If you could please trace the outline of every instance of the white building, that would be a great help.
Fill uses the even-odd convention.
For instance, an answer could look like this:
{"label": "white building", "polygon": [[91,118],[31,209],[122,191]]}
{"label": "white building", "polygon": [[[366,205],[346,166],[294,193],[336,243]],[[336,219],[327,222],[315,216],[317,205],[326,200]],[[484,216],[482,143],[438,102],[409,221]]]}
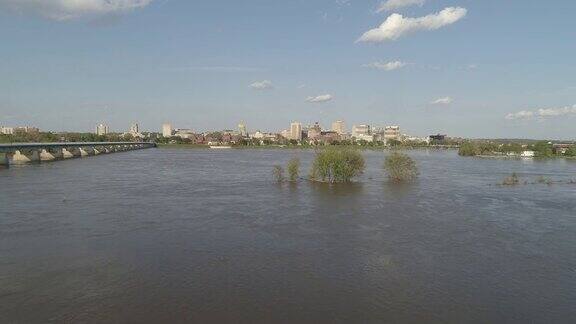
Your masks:
{"label": "white building", "polygon": [[11,127],[6,127],[2,126],[1,128],[0,126],[0,134],[5,135],[12,135],[14,133],[14,129]]}
{"label": "white building", "polygon": [[359,134],[355,137],[357,141],[361,141],[362,140],[370,143],[374,141],[374,135],[368,134]]}
{"label": "white building", "polygon": [[129,133],[134,134],[132,135],[137,134],[139,133],[139,127],[138,123],[135,123],[130,126],[130,128]]}
{"label": "white building", "polygon": [[298,122],[293,122],[292,124],[291,122],[290,132],[291,134],[290,139],[295,140],[302,140],[302,124]]}
{"label": "white building", "polygon": [[169,123],[164,123],[162,126],[162,136],[167,138],[172,136],[172,125]]}
{"label": "white building", "polygon": [[385,141],[394,140],[400,141],[402,137],[400,131],[400,127],[398,126],[386,126],[385,129],[384,134]]}
{"label": "white building", "polygon": [[195,139],[196,137],[194,131],[190,129],[177,129],[175,132],[174,136],[176,137],[180,137],[182,139]]}
{"label": "white building", "polygon": [[346,132],[345,124],[344,121],[335,121],[332,125],[332,131],[336,132],[339,135],[345,134]]}
{"label": "white building", "polygon": [[246,126],[244,122],[240,122],[238,126],[239,134],[240,136],[245,137],[248,135]]}
{"label": "white building", "polygon": [[359,138],[360,135],[371,135],[371,127],[368,125],[354,125],[352,128],[352,137]]}
{"label": "white building", "polygon": [[99,136],[105,135],[109,133],[109,127],[106,125],[104,124],[100,124],[96,126],[95,134]]}
{"label": "white building", "polygon": [[521,153],[521,157],[533,157],[535,156],[535,152],[530,150],[526,150],[528,151],[524,151]]}

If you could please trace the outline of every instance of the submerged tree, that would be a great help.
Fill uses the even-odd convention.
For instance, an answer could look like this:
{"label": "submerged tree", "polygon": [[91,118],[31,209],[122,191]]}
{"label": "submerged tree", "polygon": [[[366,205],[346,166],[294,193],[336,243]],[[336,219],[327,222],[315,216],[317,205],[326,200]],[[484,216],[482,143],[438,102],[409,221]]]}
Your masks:
{"label": "submerged tree", "polygon": [[353,178],[362,174],[365,168],[365,161],[362,155],[357,149],[346,147],[327,147],[318,151],[310,173],[310,179],[316,181],[333,183],[340,182],[350,182]]}
{"label": "submerged tree", "polygon": [[520,180],[516,173],[512,173],[512,175],[508,177],[507,177],[503,180],[502,185],[508,186],[512,186],[517,185],[520,183]]}
{"label": "submerged tree", "polygon": [[280,183],[285,181],[284,170],[281,165],[275,165],[273,171],[273,175],[276,182]]}
{"label": "submerged tree", "polygon": [[288,171],[289,181],[293,182],[297,181],[299,176],[300,160],[297,158],[292,158],[288,163],[287,169]]}
{"label": "submerged tree", "polygon": [[384,164],[384,168],[387,174],[389,179],[395,182],[401,182],[410,181],[414,179],[418,176],[418,170],[415,161],[407,155],[403,153],[397,152],[393,152],[386,158]]}

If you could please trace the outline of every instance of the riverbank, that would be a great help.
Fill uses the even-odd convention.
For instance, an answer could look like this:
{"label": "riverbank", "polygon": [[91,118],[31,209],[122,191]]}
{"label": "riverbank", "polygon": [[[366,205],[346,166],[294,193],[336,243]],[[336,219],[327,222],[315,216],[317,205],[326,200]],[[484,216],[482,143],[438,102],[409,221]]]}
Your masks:
{"label": "riverbank", "polygon": [[[425,146],[418,147],[402,146],[391,147],[387,146],[372,146],[350,145],[338,145],[335,147],[348,148],[353,147],[362,150],[380,151],[399,150],[420,150],[424,149],[437,150],[457,150],[457,147],[447,147]],[[256,145],[252,146],[231,146],[230,149],[244,150],[249,149],[257,149],[264,150],[277,149],[300,150],[312,150],[325,147],[332,147],[330,146],[295,145]],[[210,149],[210,145],[194,144],[157,144],[158,148],[192,149]]]}

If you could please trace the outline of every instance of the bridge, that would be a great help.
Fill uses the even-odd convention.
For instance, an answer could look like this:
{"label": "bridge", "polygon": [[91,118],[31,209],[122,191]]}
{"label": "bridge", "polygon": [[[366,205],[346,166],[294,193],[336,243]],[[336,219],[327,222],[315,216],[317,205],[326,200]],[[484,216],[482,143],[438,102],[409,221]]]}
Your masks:
{"label": "bridge", "polygon": [[20,143],[0,144],[0,165],[23,164],[37,162],[44,162],[83,157],[142,149],[156,147],[156,143],[144,142],[68,142],[64,143]]}

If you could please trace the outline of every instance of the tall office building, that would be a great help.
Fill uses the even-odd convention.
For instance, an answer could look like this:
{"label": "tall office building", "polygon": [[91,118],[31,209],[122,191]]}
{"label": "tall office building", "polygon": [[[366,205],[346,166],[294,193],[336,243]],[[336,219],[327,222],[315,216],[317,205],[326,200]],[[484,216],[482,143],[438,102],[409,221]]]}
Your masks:
{"label": "tall office building", "polygon": [[162,133],[163,137],[171,137],[172,135],[172,125],[169,123],[164,123],[162,126]]}
{"label": "tall office building", "polygon": [[385,127],[384,136],[385,140],[401,140],[400,126],[387,126]]}
{"label": "tall office building", "polygon": [[239,133],[242,137],[246,137],[248,135],[246,126],[244,122],[240,122],[238,126],[239,132]]}
{"label": "tall office building", "polygon": [[368,125],[354,125],[352,129],[352,136],[354,137],[358,137],[361,135],[370,135],[371,133],[371,127]]}
{"label": "tall office building", "polygon": [[109,129],[107,125],[103,124],[98,124],[96,128],[96,135],[100,135],[99,136],[108,134],[109,133]]}
{"label": "tall office building", "polygon": [[346,132],[345,125],[344,121],[335,121],[332,125],[332,131],[336,132],[339,135],[345,134]]}
{"label": "tall office building", "polygon": [[289,139],[296,140],[302,140],[302,124],[298,122],[294,122],[292,123],[291,124],[290,130],[291,138]]}

